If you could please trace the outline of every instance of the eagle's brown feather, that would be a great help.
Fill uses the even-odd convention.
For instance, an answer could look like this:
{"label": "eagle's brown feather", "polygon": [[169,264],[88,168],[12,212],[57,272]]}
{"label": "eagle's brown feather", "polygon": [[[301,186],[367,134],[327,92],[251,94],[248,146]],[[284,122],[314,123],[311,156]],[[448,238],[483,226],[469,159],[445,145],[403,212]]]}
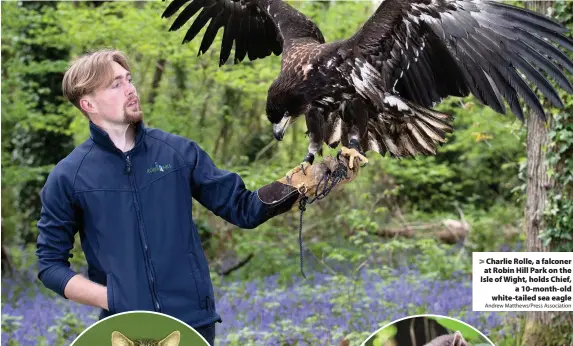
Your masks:
{"label": "eagle's brown feather", "polygon": [[[319,153],[323,143],[335,148],[338,144],[355,146],[359,151],[374,151],[399,157],[419,155],[433,155],[451,129],[451,119],[446,115],[436,112],[431,108],[448,96],[465,96],[472,94],[484,104],[502,114],[506,114],[505,101],[518,119],[523,119],[522,100],[541,118],[545,119],[545,113],[537,96],[527,84],[522,74],[556,107],[564,106],[557,93],[541,72],[546,72],[564,90],[573,94],[573,86],[559,66],[573,73],[573,63],[562,50],[573,51],[573,41],[565,35],[566,29],[555,21],[528,10],[487,0],[385,0],[356,33],[347,39],[327,43],[319,29],[310,19],[282,0],[192,0],[172,25],[177,30],[197,12],[202,9],[185,38],[192,39],[211,18],[201,46],[202,53],[210,46],[218,29],[224,27],[220,63],[225,63],[234,42],[237,62],[248,56],[251,60],[282,53],[281,73],[269,88],[266,111],[269,121],[274,124],[290,123],[283,119],[304,114],[309,132],[309,145],[307,157]],[[165,16],[170,17],[189,0],[174,0],[166,10]]]}

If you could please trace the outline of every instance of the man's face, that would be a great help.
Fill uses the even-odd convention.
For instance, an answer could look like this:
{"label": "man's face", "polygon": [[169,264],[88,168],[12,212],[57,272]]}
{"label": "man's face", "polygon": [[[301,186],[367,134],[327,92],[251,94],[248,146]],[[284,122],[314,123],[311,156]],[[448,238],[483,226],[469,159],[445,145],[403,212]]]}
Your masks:
{"label": "man's face", "polygon": [[103,87],[85,98],[89,103],[87,109],[90,114],[90,118],[95,123],[131,124],[140,121],[143,116],[136,90],[132,82],[131,74],[116,62],[112,62],[114,74],[114,79],[111,84]]}

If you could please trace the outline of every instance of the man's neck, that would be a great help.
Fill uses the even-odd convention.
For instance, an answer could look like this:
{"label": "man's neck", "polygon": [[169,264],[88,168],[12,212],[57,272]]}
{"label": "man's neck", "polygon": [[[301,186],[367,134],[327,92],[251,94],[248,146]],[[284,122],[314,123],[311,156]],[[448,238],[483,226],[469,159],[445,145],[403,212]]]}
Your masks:
{"label": "man's neck", "polygon": [[124,152],[131,150],[134,146],[135,142],[135,125],[126,124],[101,123],[96,125],[103,129],[109,136],[112,141],[116,147]]}

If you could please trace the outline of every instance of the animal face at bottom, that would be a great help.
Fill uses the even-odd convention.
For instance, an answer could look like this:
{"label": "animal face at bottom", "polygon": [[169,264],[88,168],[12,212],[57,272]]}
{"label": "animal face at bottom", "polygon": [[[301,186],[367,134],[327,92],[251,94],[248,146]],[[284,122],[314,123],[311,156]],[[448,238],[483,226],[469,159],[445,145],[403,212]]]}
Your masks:
{"label": "animal face at bottom", "polygon": [[118,331],[114,331],[111,336],[112,346],[178,346],[180,342],[180,331],[175,331],[170,334],[166,337],[160,340],[142,339],[131,339],[127,337]]}
{"label": "animal face at bottom", "polygon": [[434,339],[429,343],[423,346],[471,346],[463,337],[459,331],[456,331],[454,334],[444,335],[438,337]]}

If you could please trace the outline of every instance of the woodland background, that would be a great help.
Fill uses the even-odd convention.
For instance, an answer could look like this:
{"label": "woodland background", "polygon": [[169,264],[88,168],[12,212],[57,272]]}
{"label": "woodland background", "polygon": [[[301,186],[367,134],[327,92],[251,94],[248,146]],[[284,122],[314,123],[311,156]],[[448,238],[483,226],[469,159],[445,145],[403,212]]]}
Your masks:
{"label": "woodland background", "polygon": [[[573,139],[573,98],[561,92],[567,108],[551,111],[553,118],[549,125],[531,133],[512,114],[498,115],[469,98],[449,98],[437,108],[455,115],[455,130],[437,156],[398,160],[369,155],[370,162],[355,181],[321,201],[308,206],[304,216],[303,231],[306,281],[300,275],[298,234],[299,216],[298,208],[253,230],[241,230],[222,221],[196,203],[193,207],[217,291],[217,306],[225,322],[218,327],[218,345],[318,345],[359,344],[387,322],[413,314],[430,313],[458,318],[478,328],[497,345],[573,345],[571,314],[480,313],[471,311],[471,251],[571,251],[573,203],[571,190]],[[220,33],[208,54],[197,56],[200,39],[181,46],[185,31],[167,32],[172,20],[161,19],[166,2],[2,2],[2,345],[65,345],[97,319],[97,311],[56,297],[37,281],[34,252],[40,206],[39,193],[51,168],[89,135],[86,119],[61,97],[61,78],[71,58],[97,48],[111,47],[125,51],[130,58],[147,125],[195,139],[212,157],[219,167],[239,173],[252,190],[279,178],[300,162],[307,146],[302,120],[291,128],[283,142],[275,142],[264,112],[266,90],[281,68],[279,56],[218,68]],[[289,2],[314,20],[329,41],[351,36],[373,12],[376,4],[367,1]],[[573,2],[544,2],[542,7],[573,30]],[[78,238],[72,264],[77,271],[86,269]],[[534,210],[542,210],[540,222],[530,221]]]}

